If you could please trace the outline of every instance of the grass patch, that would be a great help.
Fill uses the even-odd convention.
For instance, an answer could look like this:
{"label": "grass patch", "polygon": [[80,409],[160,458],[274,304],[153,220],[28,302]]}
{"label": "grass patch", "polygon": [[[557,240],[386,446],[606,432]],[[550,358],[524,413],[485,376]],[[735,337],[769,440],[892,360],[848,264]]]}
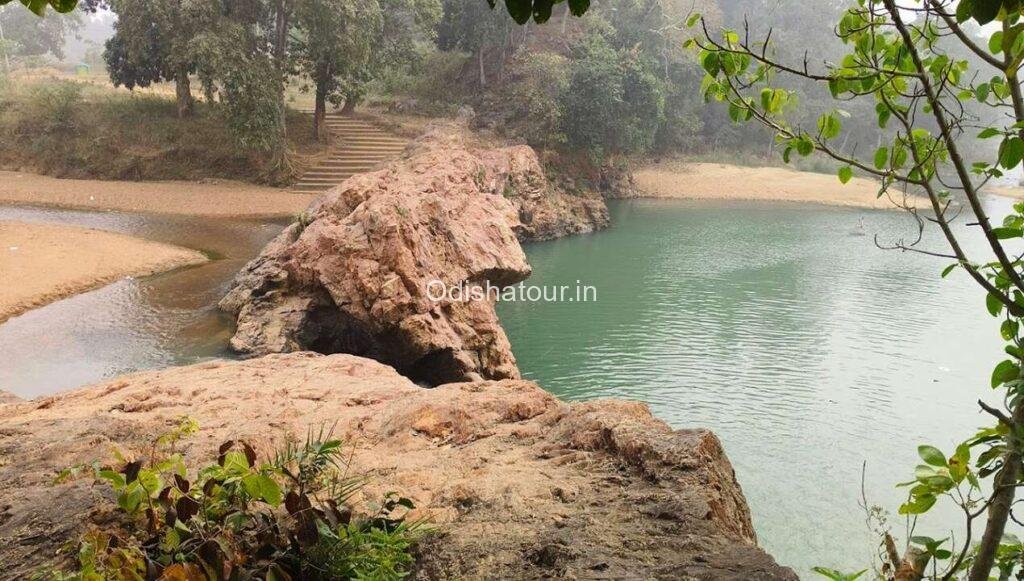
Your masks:
{"label": "grass patch", "polygon": [[[178,120],[174,101],[168,96],[154,92],[130,92],[94,83],[45,78],[28,78],[0,84],[0,168],[28,171],[60,177],[123,180],[196,180],[216,178],[285,185],[295,176],[270,176],[264,170],[270,162],[267,154],[246,150],[238,146],[215,106],[198,102],[193,116]],[[289,144],[301,167],[302,159],[320,154],[328,146],[311,140],[308,116],[291,110],[288,117]]]}

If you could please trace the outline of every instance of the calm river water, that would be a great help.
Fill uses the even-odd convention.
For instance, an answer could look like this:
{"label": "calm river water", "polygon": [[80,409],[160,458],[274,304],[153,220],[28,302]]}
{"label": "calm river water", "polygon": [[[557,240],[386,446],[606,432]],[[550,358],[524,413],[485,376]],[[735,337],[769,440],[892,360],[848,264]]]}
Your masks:
{"label": "calm river water", "polygon": [[[996,321],[986,314],[982,293],[961,273],[940,279],[945,260],[876,249],[873,240],[914,236],[913,222],[906,214],[807,206],[641,201],[611,203],[614,227],[602,233],[527,246],[535,284],[585,284],[597,288],[596,303],[503,303],[498,310],[525,375],[570,401],[615,396],[646,401],[655,413],[675,427],[709,427],[721,437],[747,496],[762,546],[803,575],[815,564],[857,569],[870,563],[873,545],[859,505],[863,464],[868,500],[895,511],[902,497],[893,485],[911,475],[919,442],[947,448],[983,422],[972,402],[986,394],[987,377],[1002,351]],[[127,372],[224,356],[231,323],[214,309],[234,272],[282,227],[268,222],[179,219],[112,214],[0,208],[0,219],[61,222],[99,227],[206,250],[222,259],[208,265],[140,280],[124,281],[38,309],[0,325],[0,387],[25,396],[52,393]],[[948,512],[918,530],[940,536],[954,521]]]}
{"label": "calm river water", "polygon": [[[528,246],[534,284],[596,286],[596,303],[503,303],[498,310],[524,374],[569,400],[618,397],[647,401],[655,414],[675,427],[709,427],[721,437],[751,506],[761,544],[781,562],[808,576],[813,564],[858,570],[869,565],[876,541],[868,534],[860,501],[862,467],[866,461],[865,489],[869,503],[891,509],[897,534],[903,531],[896,509],[904,496],[893,485],[911,478],[919,442],[946,448],[988,420],[979,416],[973,402],[986,394],[992,366],[1003,357],[997,322],[985,310],[983,293],[961,272],[942,280],[940,272],[949,260],[877,249],[873,240],[912,239],[917,229],[905,213],[804,206],[641,201],[613,203],[613,229],[596,234]],[[947,512],[917,530],[941,538],[953,515]],[[944,251],[935,231],[926,234],[924,247]],[[990,200],[996,209],[1010,206],[1006,200]]]}

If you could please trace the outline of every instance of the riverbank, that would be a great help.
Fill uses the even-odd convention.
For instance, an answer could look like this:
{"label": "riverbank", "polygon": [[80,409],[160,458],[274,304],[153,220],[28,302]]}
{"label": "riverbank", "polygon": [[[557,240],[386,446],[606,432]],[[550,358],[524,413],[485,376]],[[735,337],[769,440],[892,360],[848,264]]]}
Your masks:
{"label": "riverbank", "polygon": [[87,291],[128,276],[145,276],[181,267],[203,263],[208,260],[201,252],[98,230],[60,225],[29,224],[5,221],[0,223],[0,272],[4,273],[5,284],[0,287],[0,322],[30,309],[76,294]]}
{"label": "riverbank", "polygon": [[57,207],[69,209],[95,210],[229,218],[270,218],[294,216],[306,208],[317,195],[289,193],[282,189],[224,180],[205,182],[164,181],[152,182],[110,181],[84,179],[62,179],[24,172],[0,171],[0,204],[10,204]]}
{"label": "riverbank", "polygon": [[[634,177],[637,188],[643,197],[674,199],[740,200],[811,203],[877,209],[899,209],[888,197],[877,198],[879,183],[867,178],[854,178],[844,186],[835,175],[804,172],[778,167],[744,167],[726,164],[698,162],[670,161],[645,167],[635,172]],[[912,207],[931,208],[925,198],[912,197],[907,200]]]}

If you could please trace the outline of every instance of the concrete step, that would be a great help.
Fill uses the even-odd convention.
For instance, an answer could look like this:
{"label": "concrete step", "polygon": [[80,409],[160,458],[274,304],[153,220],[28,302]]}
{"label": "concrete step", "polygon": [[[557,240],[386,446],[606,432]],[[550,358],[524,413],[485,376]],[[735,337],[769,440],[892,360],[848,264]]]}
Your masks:
{"label": "concrete step", "polygon": [[301,179],[312,178],[332,177],[340,175],[349,175],[353,173],[365,172],[373,169],[373,165],[364,165],[360,166],[345,166],[323,167],[316,167],[304,173]]}
{"label": "concrete step", "polygon": [[380,161],[392,159],[397,156],[399,152],[383,152],[354,151],[350,152],[345,152],[339,155],[324,160],[324,162],[355,162],[376,163]]}
{"label": "concrete step", "polygon": [[372,151],[399,152],[405,151],[405,146],[393,144],[368,144],[357,143],[353,144],[341,144],[338,148],[339,151]]}
{"label": "concrete step", "polygon": [[328,128],[334,135],[336,139],[346,140],[351,139],[386,139],[396,141],[400,141],[389,136],[378,132],[366,131],[360,131],[345,129]]}
{"label": "concrete step", "polygon": [[[330,156],[309,169],[290,190],[299,193],[321,193],[340,183],[355,174],[375,170],[383,163],[399,156],[407,147],[409,140],[394,135],[369,122],[357,118],[328,113],[325,118],[324,123],[337,141]],[[304,112],[312,115],[312,110]]]}
{"label": "concrete step", "polygon": [[345,181],[349,176],[337,179],[313,181],[303,181],[298,183],[293,187],[302,188],[325,187],[332,187]]}
{"label": "concrete step", "polygon": [[399,156],[405,149],[384,149],[362,148],[352,148],[354,149],[345,148],[337,154],[330,157],[331,160],[339,160],[365,158],[375,158],[373,159],[386,158],[391,159]]}
{"label": "concrete step", "polygon": [[349,173],[347,174],[340,174],[334,177],[312,178],[304,178],[295,184],[297,186],[318,186],[326,184],[338,184],[358,173]]}
{"label": "concrete step", "polygon": [[368,136],[366,137],[355,137],[348,134],[339,135],[340,141],[340,145],[387,145],[404,147],[409,144],[407,141],[383,137]]}
{"label": "concrete step", "polygon": [[330,169],[349,167],[369,167],[374,166],[388,159],[387,157],[379,157],[375,158],[363,157],[358,158],[343,158],[326,160],[314,166],[314,170],[331,168]]}
{"label": "concrete step", "polygon": [[381,129],[375,126],[361,123],[349,123],[331,122],[329,121],[324,123],[326,127],[336,129],[345,129],[353,131],[373,132],[385,134],[390,134],[381,130]]}

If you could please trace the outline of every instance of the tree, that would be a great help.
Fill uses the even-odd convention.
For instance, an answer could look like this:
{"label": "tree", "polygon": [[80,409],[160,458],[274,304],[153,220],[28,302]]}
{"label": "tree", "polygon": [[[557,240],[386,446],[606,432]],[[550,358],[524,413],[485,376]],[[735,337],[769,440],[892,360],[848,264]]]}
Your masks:
{"label": "tree", "polygon": [[5,46],[1,49],[4,59],[11,57],[34,57],[50,55],[58,59],[64,59],[63,47],[69,34],[73,34],[79,29],[81,22],[79,14],[74,12],[49,18],[41,19],[26,11],[0,5],[0,40]]}
{"label": "tree", "polygon": [[293,43],[295,58],[301,70],[312,80],[315,98],[313,133],[315,139],[319,138],[326,112],[326,102],[340,103],[344,96],[343,91],[346,82],[351,83],[360,76],[367,75],[372,53],[383,26],[380,4],[375,0],[300,0],[296,15],[299,33]]}
{"label": "tree", "polygon": [[407,69],[418,61],[422,53],[422,47],[433,42],[442,10],[440,0],[379,0],[381,11],[381,29],[373,43],[369,61],[365,66],[344,77],[341,82],[341,91],[344,96],[344,113],[350,113],[364,96],[370,84],[392,71]]}
{"label": "tree", "polygon": [[146,87],[155,82],[170,81],[175,82],[178,116],[186,116],[192,111],[193,101],[189,76],[196,70],[196,60],[193,43],[215,16],[217,7],[201,0],[111,0],[110,7],[117,15],[114,36],[107,40],[104,57],[111,80],[115,86]]}
{"label": "tree", "polygon": [[586,34],[573,50],[570,79],[564,124],[569,147],[587,152],[595,163],[603,162],[610,154],[639,153],[651,148],[664,114],[664,96],[661,82],[653,73],[650,60],[637,50],[616,50],[609,41],[610,32],[601,30],[607,24],[600,21],[592,23],[596,29]]}
{"label": "tree", "polygon": [[496,46],[504,42],[512,28],[513,21],[502,12],[493,10],[482,2],[466,2],[462,0],[444,0],[443,15],[439,24],[437,43],[442,50],[459,50],[473,55],[477,63],[480,88],[487,87],[487,79],[485,61],[489,51]]}
{"label": "tree", "polygon": [[[995,367],[990,384],[1000,390],[1001,404],[977,403],[993,422],[947,454],[927,444],[918,448],[923,463],[916,469],[900,514],[917,519],[941,500],[957,505],[964,516],[964,529],[956,534],[956,542],[911,536],[905,556],[901,557],[889,532],[882,544],[886,565],[882,572],[901,580],[925,577],[925,563],[932,562],[928,578],[950,579],[965,574],[970,581],[986,581],[995,568],[1002,580],[1021,570],[1024,545],[1005,532],[1013,513],[1017,490],[1024,482],[1024,340],[1020,324],[1024,314],[1024,262],[1005,245],[1024,236],[1024,204],[1019,204],[1000,222],[993,223],[981,202],[980,190],[987,181],[1021,165],[1024,154],[1024,100],[1018,75],[1024,58],[1024,24],[1019,0],[929,0],[913,5],[897,5],[895,0],[860,0],[843,14],[834,30],[848,50],[838,62],[813,69],[808,62],[786,63],[778,59],[769,37],[755,43],[748,29],[713,33],[697,14],[688,23],[702,27],[700,36],[691,41],[707,74],[702,85],[707,98],[726,103],[733,121],[755,120],[772,130],[787,162],[794,153],[803,156],[819,151],[842,164],[837,177],[845,183],[857,172],[878,178],[880,190],[913,215],[922,229],[931,221],[939,227],[949,248],[945,250],[921,248],[918,241],[899,241],[889,248],[952,259],[942,276],[961,269],[985,291],[988,312],[1002,320],[1000,330],[1008,357]],[[868,100],[877,125],[892,128],[891,137],[864,159],[839,142],[848,112],[838,107],[821,115],[810,129],[790,122],[787,117],[796,94],[780,85],[787,79],[800,79],[826,86],[834,98],[845,103]],[[992,256],[967,256],[952,225],[959,218],[980,229]],[[979,138],[999,141],[999,148],[989,159],[968,159],[963,143],[980,129]],[[971,101],[1000,116],[998,123],[982,124],[964,108]],[[927,196],[932,215],[921,215],[903,196],[910,191]],[[969,21],[993,26],[988,42],[981,41],[966,28]],[[973,538],[973,523],[983,521],[982,537]],[[956,200],[962,200],[969,218],[962,218]]]}

